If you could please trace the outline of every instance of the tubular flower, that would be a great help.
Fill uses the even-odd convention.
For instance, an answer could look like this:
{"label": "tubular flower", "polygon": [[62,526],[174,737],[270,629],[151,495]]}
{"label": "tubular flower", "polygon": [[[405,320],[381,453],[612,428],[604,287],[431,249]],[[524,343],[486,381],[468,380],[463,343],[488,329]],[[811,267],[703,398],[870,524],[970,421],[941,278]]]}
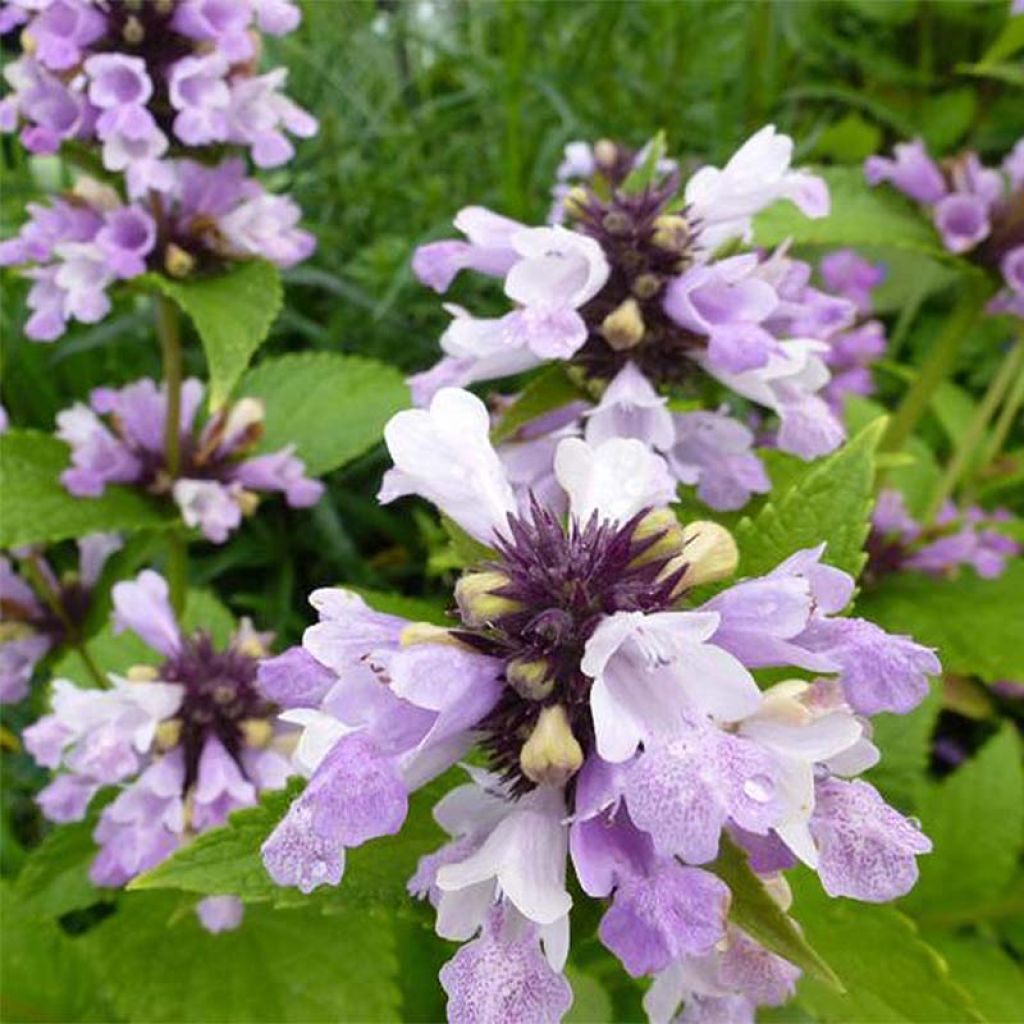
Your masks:
{"label": "tubular flower", "polygon": [[[37,799],[46,817],[57,822],[82,820],[94,795],[105,786],[118,786],[118,796],[102,810],[93,836],[101,848],[89,872],[96,885],[121,886],[156,865],[196,834],[224,823],[230,811],[256,803],[260,790],[282,787],[291,769],[284,751],[287,725],[272,722],[277,709],[256,689],[257,658],[266,653],[265,639],[244,622],[222,651],[205,631],[185,635],[170,609],[167,584],[156,572],[145,570],[133,581],[118,583],[113,589],[115,630],[130,629],[163,659],[157,666],[136,666],[123,678],[111,676],[111,689],[82,689],[66,679],[54,680],[51,712],[24,731],[25,746],[39,764],[57,773]],[[242,918],[241,902],[227,894],[202,900],[197,909],[202,923],[212,932],[236,927]]]}
{"label": "tubular flower", "polygon": [[82,626],[90,606],[91,595],[108,558],[122,546],[119,535],[99,532],[82,538],[77,543],[79,554],[79,570],[58,578],[40,553],[30,548],[11,552],[27,569],[19,576],[10,559],[0,554],[0,607],[2,614],[0,625],[0,704],[15,703],[27,696],[32,676],[37,665],[48,652],[62,644]]}
{"label": "tubular flower", "polygon": [[208,540],[222,544],[240,524],[244,514],[254,511],[258,491],[281,492],[291,507],[307,507],[316,504],[323,492],[322,484],[305,476],[304,465],[290,446],[269,454],[251,454],[262,435],[263,405],[257,399],[244,398],[211,417],[197,433],[194,422],[204,389],[197,379],[186,380],[182,390],[180,430],[180,467],[177,475],[171,478],[165,463],[163,424],[166,417],[166,393],[147,378],[120,389],[98,388],[91,393],[89,405],[78,403],[57,415],[57,436],[71,447],[71,465],[60,477],[68,492],[78,497],[96,497],[111,483],[134,485],[173,499],[188,527],[197,527]]}
{"label": "tubular flower", "polygon": [[984,166],[975,152],[968,152],[939,164],[929,156],[920,139],[895,146],[893,158],[871,156],[864,164],[866,180],[873,186],[888,183],[928,209],[944,245],[950,252],[966,255],[1001,276],[1005,288],[990,302],[990,311],[1024,317],[1024,232],[1019,211],[1024,198],[1024,139],[1019,139],[999,170]]}
{"label": "tubular flower", "polygon": [[[909,708],[919,701],[939,664],[931,651],[839,613],[852,597],[853,579],[821,562],[822,548],[799,552],[766,577],[744,580],[695,607],[691,588],[731,576],[738,561],[732,537],[715,523],[680,523],[671,508],[675,484],[665,461],[637,439],[560,439],[553,471],[568,511],[565,521],[535,501],[519,501],[488,435],[488,410],[469,392],[442,388],[427,409],[398,413],[384,432],[395,466],[384,479],[381,500],[420,494],[492,552],[465,573],[455,586],[456,625],[446,630],[375,612],[346,590],[315,591],[311,600],[321,615],[298,647],[260,665],[260,682],[267,697],[287,707],[284,718],[305,728],[296,754],[310,781],[263,847],[264,862],[275,881],[307,890],[342,880],[345,849],[402,828],[411,791],[449,767],[476,742],[488,764],[438,802],[434,814],[451,841],[422,860],[409,888],[435,905],[439,935],[467,943],[441,973],[452,1021],[559,1020],[572,998],[561,974],[569,946],[569,862],[585,894],[606,903],[599,936],[631,975],[685,975],[687,1004],[728,998],[745,1007],[784,1000],[798,972],[729,924],[730,889],[711,870],[725,831],[752,852],[754,868],[770,876],[799,859],[820,872],[830,892],[870,900],[891,899],[908,890],[930,841],[854,776],[878,759],[863,714]],[[790,665],[821,676],[760,691],[749,669]]]}
{"label": "tubular flower", "polygon": [[108,287],[152,270],[180,277],[220,267],[226,261],[262,258],[287,267],[309,256],[314,238],[296,227],[301,211],[288,197],[272,195],[245,174],[245,161],[223,156],[226,147],[242,148],[259,168],[279,167],[294,155],[290,136],[308,137],[316,133],[317,121],[282,94],[287,69],[257,75],[260,52],[259,31],[281,36],[297,27],[300,11],[288,0],[231,0],[12,0],[5,8],[6,20],[22,24],[26,52],[3,70],[11,92],[0,104],[0,131],[20,131],[20,141],[32,153],[57,153],[65,142],[91,148],[118,188],[82,179],[71,193],[46,206],[29,205],[30,219],[19,235],[0,246],[0,265],[23,265],[30,280],[28,338],[50,342],[64,333],[68,320],[96,323],[109,313]]}

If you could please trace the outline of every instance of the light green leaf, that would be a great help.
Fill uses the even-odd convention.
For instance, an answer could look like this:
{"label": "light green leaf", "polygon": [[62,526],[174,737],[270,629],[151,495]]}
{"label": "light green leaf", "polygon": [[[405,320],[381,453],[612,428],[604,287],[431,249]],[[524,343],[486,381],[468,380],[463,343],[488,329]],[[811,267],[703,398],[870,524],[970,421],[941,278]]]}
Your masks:
{"label": "light green leaf", "polygon": [[193,321],[207,358],[210,382],[209,404],[214,410],[225,402],[256,351],[265,339],[282,305],[282,288],[278,268],[262,259],[235,264],[229,271],[214,276],[183,280],[174,280],[158,274],[148,274],[140,283],[145,287],[156,288],[177,304]]}
{"label": "light green leaf", "polygon": [[470,566],[496,557],[495,551],[474,538],[459,525],[446,516],[442,516],[441,523],[450,540],[451,551],[455,565],[461,567]]}
{"label": "light green leaf", "polygon": [[665,158],[667,143],[664,130],[659,130],[646,146],[647,151],[643,163],[639,166],[630,171],[620,187],[621,191],[628,195],[636,195],[653,185],[657,177],[657,170],[659,162]]}
{"label": "light green leaf", "polygon": [[504,412],[492,433],[493,442],[498,443],[512,438],[521,427],[540,416],[578,400],[585,400],[589,397],[567,374],[564,364],[555,363],[546,367],[533,377],[514,401]]}
{"label": "light green leaf", "polygon": [[907,1021],[922,1024],[963,1024],[982,1020],[965,993],[950,977],[944,960],[920,938],[914,923],[893,908],[833,898],[824,893],[817,878],[803,869],[788,876],[794,892],[794,912],[808,940],[828,961],[843,983],[845,994],[806,973],[797,989],[797,1002],[819,1021],[865,1024],[902,1024]]}
{"label": "light green leaf", "polygon": [[746,854],[723,832],[719,857],[709,868],[729,886],[732,898],[729,914],[732,921],[762,944],[830,987],[841,988],[841,983],[832,967],[804,937],[791,918],[779,906],[765,888],[763,882],[749,867]]}
{"label": "light green leaf", "polygon": [[933,152],[945,152],[956,146],[970,128],[976,112],[977,102],[974,89],[968,86],[964,86],[928,96],[922,105],[919,115],[921,133],[929,149]]}
{"label": "light green leaf", "polygon": [[902,904],[919,918],[938,921],[946,917],[969,917],[971,910],[995,899],[1007,887],[1013,875],[1024,840],[1024,773],[1022,769],[1020,741],[1009,722],[975,757],[939,783],[932,783],[922,792],[917,811],[925,833],[933,840],[934,851],[920,862],[921,879]]}
{"label": "light green leaf", "polygon": [[746,576],[762,575],[796,551],[827,542],[824,561],[856,576],[865,562],[862,548],[868,532],[875,467],[875,451],[885,427],[885,419],[877,419],[831,456],[807,466],[805,472],[793,479],[788,488],[773,497],[753,518],[745,517],[734,530],[740,553],[740,574]]}
{"label": "light green leaf", "polygon": [[109,486],[101,497],[93,499],[75,498],[64,489],[58,478],[69,462],[69,448],[55,437],[37,431],[13,429],[0,435],[0,493],[3,497],[3,511],[0,517],[0,547],[8,548],[37,543],[50,543],[99,531],[121,531],[162,528],[172,519],[171,513],[154,500],[135,490],[118,486]]}
{"label": "light green leaf", "polygon": [[310,475],[317,476],[331,471],[366,451],[380,440],[385,423],[396,412],[408,405],[408,391],[400,374],[395,368],[361,357],[323,352],[288,355],[267,360],[250,370],[238,385],[237,394],[259,398],[265,403],[266,416],[260,450],[270,452],[295,443]]}
{"label": "light green leaf", "polygon": [[399,594],[389,593],[361,587],[348,586],[349,589],[359,594],[375,610],[405,618],[415,622],[425,622],[443,626],[450,626],[454,624],[452,619],[447,614],[443,603]]}
{"label": "light green leaf", "polygon": [[0,1019],[6,1022],[61,1022],[110,1021],[115,1019],[97,991],[97,980],[83,951],[81,940],[71,939],[56,923],[34,919],[12,893],[7,883],[0,883],[0,975],[4,981],[0,989]]}
{"label": "light green leaf", "polygon": [[113,1006],[130,1021],[183,1022],[245,1021],[273,1024],[352,1021],[365,1022],[399,1019],[401,996],[397,981],[398,967],[393,933],[385,916],[347,911],[327,917],[312,908],[285,911],[264,907],[248,907],[239,929],[214,935],[202,929],[190,905],[174,894],[133,893],[123,899],[116,914],[99,924],[81,940]]}
{"label": "light green leaf", "polygon": [[573,1003],[569,1011],[563,1019],[566,1024],[608,1024],[615,1019],[611,997],[597,978],[575,966],[570,964],[566,969],[565,973],[573,991]]}
{"label": "light green leaf", "polygon": [[777,203],[755,218],[755,240],[758,245],[776,246],[791,238],[797,244],[839,246],[878,245],[921,252],[943,262],[951,259],[926,217],[902,196],[883,186],[874,189],[867,185],[860,167],[833,167],[817,172],[826,180],[831,196],[831,211],[828,217],[817,219],[808,218],[790,203]]}
{"label": "light green leaf", "polygon": [[910,634],[920,643],[937,648],[945,672],[981,677],[985,682],[1024,678],[1024,646],[1021,642],[1020,622],[1024,622],[1024,562],[1015,558],[997,580],[983,580],[967,568],[954,580],[939,580],[923,574],[902,573],[886,578],[885,585],[862,594],[858,601],[858,614],[877,623],[890,632]]}
{"label": "light green leaf", "polygon": [[882,133],[878,126],[868,121],[855,111],[848,111],[841,119],[825,127],[817,138],[814,148],[814,158],[827,158],[840,163],[850,163],[862,160],[879,150],[882,138]]}
{"label": "light green leaf", "polygon": [[998,945],[979,936],[964,933],[954,934],[937,930],[926,930],[923,937],[945,958],[954,981],[967,992],[985,1020],[998,1024],[1019,1019],[1024,1002],[1024,975],[1019,964]]}

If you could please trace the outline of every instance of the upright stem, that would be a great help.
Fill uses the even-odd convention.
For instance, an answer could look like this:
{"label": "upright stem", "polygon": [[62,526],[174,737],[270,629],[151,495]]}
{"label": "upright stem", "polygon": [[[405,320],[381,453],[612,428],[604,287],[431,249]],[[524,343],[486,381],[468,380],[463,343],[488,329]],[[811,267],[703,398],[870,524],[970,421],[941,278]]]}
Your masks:
{"label": "upright stem", "polygon": [[[1024,366],[1012,386],[982,454],[979,464],[984,467],[992,464],[998,457],[1013,425],[1014,418],[1024,404]],[[1017,343],[1018,349],[1024,344],[1024,330],[1021,330]]]}
{"label": "upright stem", "polygon": [[988,278],[971,276],[962,286],[962,290],[945,326],[891,421],[881,446],[884,451],[899,451],[911,435],[928,406],[937,387],[952,373],[962,343],[991,294],[992,286]]}
{"label": "upright stem", "polygon": [[[181,396],[183,375],[179,315],[177,304],[159,293],[156,297],[156,326],[161,349],[167,403],[164,430],[165,467],[172,484],[179,474],[181,461],[180,442]],[[172,528],[167,532],[168,548],[167,572],[172,606],[179,615],[184,605],[187,582],[187,545],[180,529]]]}
{"label": "upright stem", "polygon": [[951,496],[979,442],[989,421],[1002,401],[1007,391],[1019,375],[1024,363],[1024,339],[1020,339],[1013,347],[998,370],[961,437],[926,510],[924,518],[927,524],[932,521],[945,500]]}

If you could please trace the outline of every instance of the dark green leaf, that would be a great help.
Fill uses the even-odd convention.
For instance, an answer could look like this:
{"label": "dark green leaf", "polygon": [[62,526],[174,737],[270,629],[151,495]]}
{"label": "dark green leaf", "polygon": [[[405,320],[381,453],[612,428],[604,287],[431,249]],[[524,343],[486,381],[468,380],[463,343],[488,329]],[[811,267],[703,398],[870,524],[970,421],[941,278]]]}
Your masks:
{"label": "dark green leaf", "polygon": [[541,416],[575,401],[588,398],[587,394],[570,379],[563,364],[555,363],[545,368],[532,378],[512,404],[504,411],[499,422],[492,432],[492,437],[495,443],[509,440],[524,425]]}

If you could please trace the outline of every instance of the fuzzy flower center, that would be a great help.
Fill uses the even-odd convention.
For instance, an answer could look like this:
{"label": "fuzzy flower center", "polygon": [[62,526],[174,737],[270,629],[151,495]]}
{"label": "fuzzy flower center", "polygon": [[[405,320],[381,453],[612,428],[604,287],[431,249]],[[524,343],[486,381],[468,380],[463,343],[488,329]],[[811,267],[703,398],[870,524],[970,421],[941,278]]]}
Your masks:
{"label": "fuzzy flower center", "polygon": [[506,688],[496,708],[482,721],[483,743],[495,767],[521,794],[535,783],[524,770],[524,748],[537,733],[556,729],[574,739],[583,757],[594,747],[594,729],[588,705],[592,680],[580,670],[586,644],[602,619],[617,612],[654,612],[668,609],[678,600],[687,565],[682,553],[681,529],[670,512],[641,512],[622,526],[601,521],[595,515],[585,524],[571,518],[567,527],[549,510],[534,504],[528,515],[510,519],[510,538],[497,544],[500,558],[461,578],[456,593],[465,629],[457,631],[458,637],[480,651],[504,661]]}

